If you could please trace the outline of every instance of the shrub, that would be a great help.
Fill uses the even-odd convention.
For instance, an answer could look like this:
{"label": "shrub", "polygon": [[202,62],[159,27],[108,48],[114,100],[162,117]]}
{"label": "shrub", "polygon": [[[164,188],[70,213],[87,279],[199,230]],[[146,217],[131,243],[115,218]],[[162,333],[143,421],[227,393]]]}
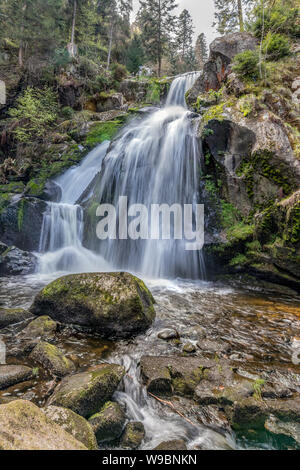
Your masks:
{"label": "shrub", "polygon": [[51,61],[54,66],[59,68],[67,66],[72,60],[66,48],[61,48],[63,49],[56,49],[52,58],[52,61]]}
{"label": "shrub", "polygon": [[274,34],[269,32],[263,42],[263,50],[264,54],[268,60],[278,60],[287,55],[289,55],[290,51],[290,43],[287,37],[280,34]]}
{"label": "shrub", "polygon": [[[274,6],[265,10],[264,21],[264,30],[266,35],[271,31],[275,31],[278,33],[287,35],[293,37],[299,37],[300,32],[299,19],[298,21],[299,12],[299,8],[291,8],[288,6],[285,8],[281,6]],[[254,33],[256,37],[261,38],[263,19],[262,10],[261,6],[255,9],[255,19],[252,28]]]}
{"label": "shrub", "polygon": [[44,136],[46,129],[54,123],[57,117],[58,108],[57,105],[57,96],[51,89],[47,88],[41,90],[28,87],[22,95],[17,100],[17,106],[9,111],[9,115],[13,118],[16,123],[13,132],[17,140],[24,143],[29,142],[34,139],[38,139]]}
{"label": "shrub", "polygon": [[64,117],[69,120],[73,118],[74,114],[74,110],[71,107],[67,106],[63,108],[62,107],[61,113],[63,116]]}
{"label": "shrub", "polygon": [[82,56],[77,60],[79,60],[78,65],[78,70],[81,76],[88,77],[86,78],[94,79],[97,74],[98,74],[99,70],[99,66],[94,62],[86,57]]}
{"label": "shrub", "polygon": [[257,51],[248,50],[236,55],[234,59],[233,71],[239,76],[254,79],[259,76],[259,66],[258,68],[259,60],[259,55]]}
{"label": "shrub", "polygon": [[114,63],[111,68],[112,74],[112,78],[117,82],[121,82],[127,76],[128,72],[125,66],[117,63]]}

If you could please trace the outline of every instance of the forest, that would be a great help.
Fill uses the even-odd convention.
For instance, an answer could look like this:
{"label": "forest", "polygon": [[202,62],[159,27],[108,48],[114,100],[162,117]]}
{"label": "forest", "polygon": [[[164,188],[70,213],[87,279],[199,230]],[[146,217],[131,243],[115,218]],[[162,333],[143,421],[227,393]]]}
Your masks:
{"label": "forest", "polygon": [[99,459],[117,459],[127,451],[162,452],[184,456],[195,450],[300,450],[300,28],[298,0],[41,0],[0,0],[0,450],[101,450]]}

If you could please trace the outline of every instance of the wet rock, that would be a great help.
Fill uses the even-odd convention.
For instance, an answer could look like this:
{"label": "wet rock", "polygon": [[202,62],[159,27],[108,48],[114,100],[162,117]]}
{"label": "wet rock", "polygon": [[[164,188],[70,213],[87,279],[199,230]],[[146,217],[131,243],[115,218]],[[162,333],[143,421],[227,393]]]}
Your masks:
{"label": "wet rock", "polygon": [[95,434],[98,442],[102,442],[111,441],[118,439],[121,435],[124,428],[125,423],[126,419],[125,413],[123,409],[118,403],[112,402],[107,402],[102,408],[99,413],[97,413],[89,418],[89,422],[92,427]]}
{"label": "wet rock", "polygon": [[13,246],[14,247],[8,247],[6,251],[0,255],[0,275],[3,276],[26,275],[34,273],[36,269],[37,261],[37,257],[31,253],[21,250]]}
{"label": "wet rock", "polygon": [[179,334],[176,330],[172,329],[165,329],[158,333],[158,338],[164,340],[178,339],[179,338]]}
{"label": "wet rock", "polygon": [[32,379],[34,376],[33,370],[29,367],[18,365],[0,365],[0,390],[5,389],[16,384]]}
{"label": "wet rock", "polygon": [[68,409],[60,407],[52,406],[47,407],[42,410],[51,420],[59,425],[63,429],[70,434],[77,440],[81,442],[89,450],[97,450],[98,448],[97,441],[92,427],[89,422],[79,415]]}
{"label": "wet rock", "polygon": [[180,451],[187,450],[187,447],[185,441],[181,440],[171,440],[173,441],[169,441],[163,442],[153,449],[153,450],[158,451]]}
{"label": "wet rock", "polygon": [[0,329],[10,325],[22,322],[31,318],[32,318],[32,314],[29,312],[23,309],[6,309],[0,308]]}
{"label": "wet rock", "polygon": [[17,400],[8,404],[0,406],[0,450],[88,450],[85,446],[48,417],[36,406],[30,402],[21,400]]}
{"label": "wet rock", "polygon": [[53,405],[65,407],[84,417],[89,417],[97,413],[104,403],[111,399],[125,373],[125,369],[119,365],[113,364],[101,364],[85,372],[64,378],[60,384],[56,388],[47,405]]}
{"label": "wet rock", "polygon": [[125,103],[123,94],[121,93],[115,93],[111,94],[100,94],[97,100],[97,112],[100,112],[99,113],[117,109],[118,110],[122,109]]}
{"label": "wet rock", "polygon": [[47,208],[47,204],[42,200],[35,198],[18,198],[14,201],[0,214],[0,237],[1,241],[9,246],[14,246],[22,250],[31,252],[34,251],[38,252],[39,248],[40,237],[43,221],[43,215]]}
{"label": "wet rock", "polygon": [[26,328],[22,330],[21,335],[22,339],[35,339],[39,338],[42,339],[53,338],[54,335],[57,329],[57,323],[50,318],[50,317],[45,315],[37,318],[28,324]]}
{"label": "wet rock", "polygon": [[266,430],[267,430],[272,433],[278,435],[284,435],[293,438],[299,445],[300,443],[300,423],[298,422],[285,422],[280,420],[271,414],[266,421],[264,425]]}
{"label": "wet rock", "polygon": [[167,357],[143,356],[140,363],[142,379],[146,386],[149,393],[160,396],[170,396],[174,394],[182,396],[192,396],[202,377],[204,369],[214,366],[214,362],[204,358],[190,357]]}
{"label": "wet rock", "polygon": [[227,344],[222,341],[216,341],[208,339],[204,339],[200,341],[198,341],[197,346],[202,351],[211,354],[215,355],[216,354],[228,354],[230,351],[230,345]]}
{"label": "wet rock", "polygon": [[189,342],[190,343],[186,343],[183,347],[183,352],[189,354],[195,353],[197,349],[195,345],[194,344]]}
{"label": "wet rock", "polygon": [[246,398],[235,403],[233,408],[227,409],[226,411],[231,425],[234,430],[242,432],[248,432],[251,430],[264,429],[264,424],[268,416],[268,410],[263,400],[257,400],[254,398]]}
{"label": "wet rock", "polygon": [[142,281],[127,273],[96,273],[92,274],[86,274],[70,275],[57,280],[45,287],[36,297],[30,310],[36,315],[49,314],[53,319],[66,324],[72,324],[88,328],[108,338],[124,338],[133,336],[146,330],[151,324],[155,317],[155,313],[153,305],[153,297]]}
{"label": "wet rock", "polygon": [[63,377],[74,372],[75,371],[75,367],[72,361],[65,357],[61,351],[55,346],[46,342],[40,341],[35,347],[30,355],[30,358],[51,372],[55,376],[59,377]]}
{"label": "wet rock", "polygon": [[126,427],[124,433],[121,440],[121,447],[127,449],[135,449],[139,448],[142,443],[145,436],[145,430],[144,425],[140,422],[131,422],[126,425]]}
{"label": "wet rock", "polygon": [[59,185],[53,181],[52,180],[48,180],[45,185],[42,193],[40,197],[42,199],[46,201],[56,202],[60,202],[62,195],[62,191]]}

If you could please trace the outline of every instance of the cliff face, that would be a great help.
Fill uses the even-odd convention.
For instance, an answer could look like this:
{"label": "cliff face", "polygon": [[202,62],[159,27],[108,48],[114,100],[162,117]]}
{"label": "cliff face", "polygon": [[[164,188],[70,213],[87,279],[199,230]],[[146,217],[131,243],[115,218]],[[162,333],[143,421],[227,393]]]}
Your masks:
{"label": "cliff face", "polygon": [[205,158],[205,169],[202,177],[206,183],[206,190],[215,209],[216,216],[211,228],[206,247],[207,257],[214,272],[218,266],[224,272],[248,272],[296,287],[300,287],[300,174],[298,100],[300,67],[294,56],[277,63],[272,75],[264,83],[241,79],[231,71],[231,62],[236,52],[255,48],[257,42],[250,35],[237,33],[216,40],[211,46],[211,54],[202,74],[192,89],[186,95],[191,110],[199,112],[202,116],[199,132]]}

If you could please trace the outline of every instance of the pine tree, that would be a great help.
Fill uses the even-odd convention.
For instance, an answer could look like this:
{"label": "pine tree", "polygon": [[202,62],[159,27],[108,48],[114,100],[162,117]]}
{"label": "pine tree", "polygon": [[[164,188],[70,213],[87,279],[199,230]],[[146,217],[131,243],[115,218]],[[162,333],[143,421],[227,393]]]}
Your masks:
{"label": "pine tree", "polygon": [[194,30],[193,21],[191,16],[189,12],[185,9],[180,15],[178,19],[177,32],[177,42],[181,57],[182,62],[187,62],[190,58],[192,54],[193,44],[193,38]]}
{"label": "pine tree", "polygon": [[139,70],[140,66],[144,65],[145,57],[145,52],[142,45],[142,41],[140,35],[136,34],[135,34],[127,50],[126,59],[126,65],[130,73],[137,74]]}
{"label": "pine tree", "polygon": [[213,26],[216,26],[219,33],[223,34],[234,31],[238,29],[242,32],[245,28],[244,23],[244,12],[257,0],[214,0],[216,10],[215,17],[216,21]]}
{"label": "pine tree", "polygon": [[173,10],[177,7],[175,0],[140,0],[141,8],[139,14],[139,21],[142,31],[143,44],[146,52],[150,59],[157,63],[158,67],[158,76],[161,76],[162,61],[163,55],[167,52],[168,43],[172,34],[174,31],[174,17],[172,14]]}
{"label": "pine tree", "polygon": [[197,65],[201,70],[208,58],[208,50],[206,38],[203,32],[198,37],[196,42],[195,51],[195,57]]}

